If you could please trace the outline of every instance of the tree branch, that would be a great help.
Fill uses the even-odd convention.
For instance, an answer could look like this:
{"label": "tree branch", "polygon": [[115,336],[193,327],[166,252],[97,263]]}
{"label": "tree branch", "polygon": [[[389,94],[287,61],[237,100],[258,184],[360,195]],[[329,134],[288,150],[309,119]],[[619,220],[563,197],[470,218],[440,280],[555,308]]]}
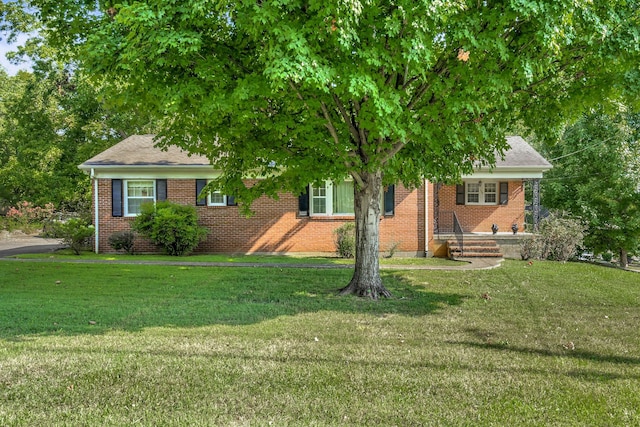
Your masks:
{"label": "tree branch", "polygon": [[342,102],[336,94],[332,94],[333,99],[343,119],[347,125],[352,136],[355,142],[359,145],[360,141],[359,140],[360,136],[356,127],[352,119],[349,115],[344,106]]}

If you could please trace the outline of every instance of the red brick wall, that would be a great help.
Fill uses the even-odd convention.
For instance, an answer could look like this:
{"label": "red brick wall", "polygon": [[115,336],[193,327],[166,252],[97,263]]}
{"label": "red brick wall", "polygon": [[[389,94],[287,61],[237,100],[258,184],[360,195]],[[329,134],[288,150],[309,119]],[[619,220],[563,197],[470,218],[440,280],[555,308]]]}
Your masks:
{"label": "red brick wall", "polygon": [[[265,197],[260,198],[253,203],[254,216],[246,218],[240,214],[238,206],[196,206],[201,224],[209,229],[207,239],[199,245],[196,252],[215,253],[289,252],[335,252],[335,246],[333,242],[333,231],[349,219],[341,218],[298,217],[298,197],[288,193],[282,193],[278,201]],[[396,251],[419,253],[424,251],[424,189],[411,191],[396,185],[395,194],[396,207],[394,216],[382,218],[380,224],[380,251],[387,252],[393,244],[397,244]],[[108,238],[113,232],[129,229],[132,217],[111,217],[111,179],[99,179],[99,229],[100,235],[99,252],[113,252],[108,243]],[[168,199],[181,204],[195,205],[195,179],[170,179],[167,183]],[[136,252],[153,252],[159,250],[140,237],[136,243]]]}
{"label": "red brick wall", "polygon": [[523,181],[521,179],[516,181],[509,181],[508,186],[509,197],[507,205],[456,205],[456,190],[455,186],[441,186],[439,193],[439,203],[440,211],[455,211],[462,226],[465,232],[491,232],[491,227],[494,223],[498,225],[500,232],[511,232],[511,227],[513,223],[517,223],[523,232],[525,199]]}

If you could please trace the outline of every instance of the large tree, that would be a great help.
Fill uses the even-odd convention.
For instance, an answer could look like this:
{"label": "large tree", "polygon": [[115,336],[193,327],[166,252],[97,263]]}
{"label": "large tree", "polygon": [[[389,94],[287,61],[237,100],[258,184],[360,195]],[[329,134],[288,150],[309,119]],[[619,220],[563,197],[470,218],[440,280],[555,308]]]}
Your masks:
{"label": "large tree", "polygon": [[[505,133],[517,119],[542,132],[596,98],[616,98],[627,90],[638,91],[640,7],[637,0],[564,0],[544,1],[442,0],[234,0],[134,1],[30,0],[30,5],[46,23],[49,42],[72,46],[83,70],[113,85],[112,98],[163,117],[162,144],[176,144],[193,152],[207,155],[224,174],[215,184],[248,204],[261,194],[275,196],[282,190],[301,192],[310,181],[353,179],[356,231],[356,264],[353,278],[343,292],[376,297],[389,294],[382,284],[378,266],[378,228],[382,187],[397,182],[416,187],[425,178],[442,181],[459,179],[461,173],[471,173],[474,161],[492,162],[496,152],[505,148]],[[244,183],[247,176],[261,179],[249,188]]]}
{"label": "large tree", "polygon": [[597,110],[584,115],[578,122],[566,129],[560,143],[547,147],[548,157],[554,159],[554,169],[546,175],[543,187],[543,204],[547,207],[566,211],[584,220],[587,226],[585,244],[597,253],[612,251],[620,255],[620,265],[627,266],[627,253],[640,249],[640,139],[640,115],[627,113],[609,114]]}
{"label": "large tree", "polygon": [[0,90],[0,205],[12,205],[24,199],[40,206],[50,202],[59,208],[75,210],[87,207],[89,186],[87,176],[78,169],[77,165],[131,134],[150,129],[148,116],[125,114],[113,110],[100,101],[100,90],[78,74],[73,74],[52,62],[41,60],[35,66],[34,72],[20,72],[15,76],[9,76],[0,71],[2,86]]}

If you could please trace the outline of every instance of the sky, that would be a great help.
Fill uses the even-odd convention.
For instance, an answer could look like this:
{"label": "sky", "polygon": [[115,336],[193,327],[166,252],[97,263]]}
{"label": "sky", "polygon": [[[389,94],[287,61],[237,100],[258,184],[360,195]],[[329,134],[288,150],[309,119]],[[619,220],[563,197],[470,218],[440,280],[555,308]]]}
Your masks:
{"label": "sky", "polygon": [[6,39],[4,35],[0,35],[0,64],[5,71],[11,76],[15,76],[19,70],[31,71],[31,67],[29,63],[23,63],[16,65],[10,63],[6,56],[7,52],[16,51],[18,47],[24,43],[28,36],[27,34],[18,36],[17,40],[12,44],[8,44]]}
{"label": "sky", "polygon": [[[28,38],[28,34],[23,34],[19,35],[14,43],[8,44],[6,39],[8,34],[0,32],[0,65],[8,74],[13,76],[20,70],[25,70],[29,71],[31,70],[29,62],[18,65],[10,64],[6,57],[6,53],[17,50],[18,46],[23,45]],[[2,0],[3,4],[12,2],[16,0]],[[3,10],[3,5],[0,5],[0,10]]]}
{"label": "sky", "polygon": [[8,74],[12,76],[16,74],[20,70],[30,70],[30,65],[27,63],[23,63],[19,65],[10,64],[6,57],[6,53],[12,51],[16,50],[18,46],[24,42],[28,36],[26,34],[18,37],[18,40],[14,43],[8,44],[4,35],[0,36],[1,37],[0,44],[0,64]]}

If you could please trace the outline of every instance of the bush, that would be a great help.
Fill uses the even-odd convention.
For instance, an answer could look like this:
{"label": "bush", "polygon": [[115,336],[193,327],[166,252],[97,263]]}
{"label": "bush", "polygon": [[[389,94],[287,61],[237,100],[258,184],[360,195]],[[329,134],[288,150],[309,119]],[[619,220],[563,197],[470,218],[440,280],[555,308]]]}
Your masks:
{"label": "bush", "polygon": [[356,250],[355,233],[355,224],[350,222],[349,222],[334,230],[334,234],[335,236],[334,241],[336,246],[336,250],[339,256],[343,258],[354,258]]}
{"label": "bush", "polygon": [[83,220],[78,218],[72,218],[62,222],[57,222],[52,226],[51,235],[57,238],[61,238],[63,243],[69,246],[73,250],[76,255],[79,255],[81,250],[87,249],[94,234],[94,227]]}
{"label": "bush", "polygon": [[27,201],[23,201],[14,206],[5,209],[5,219],[3,227],[10,231],[15,230],[20,230],[26,233],[32,232],[41,228],[43,223],[50,219],[54,213],[54,206],[50,202],[43,207],[35,206],[31,203]]}
{"label": "bush", "polygon": [[134,246],[135,234],[131,231],[128,230],[124,231],[116,232],[109,236],[108,241],[109,245],[116,251],[120,250],[124,250],[128,255],[133,255],[134,251]]}
{"label": "bush", "polygon": [[553,214],[541,221],[538,233],[530,238],[526,239],[521,242],[521,255],[522,259],[528,259],[530,258],[563,261],[569,260],[575,256],[578,249],[583,244],[584,232],[584,227],[579,220],[567,216],[562,214]]}
{"label": "bush", "polygon": [[147,203],[142,205],[140,214],[133,220],[132,229],[150,240],[155,244],[164,248],[167,254],[175,256],[187,255],[206,237],[207,230],[197,225],[197,213],[195,207],[176,204],[168,201],[162,201],[155,204]]}
{"label": "bush", "polygon": [[520,242],[520,252],[522,260],[539,259],[541,252],[540,248],[540,244],[542,240],[539,236],[530,236],[523,238]]}

